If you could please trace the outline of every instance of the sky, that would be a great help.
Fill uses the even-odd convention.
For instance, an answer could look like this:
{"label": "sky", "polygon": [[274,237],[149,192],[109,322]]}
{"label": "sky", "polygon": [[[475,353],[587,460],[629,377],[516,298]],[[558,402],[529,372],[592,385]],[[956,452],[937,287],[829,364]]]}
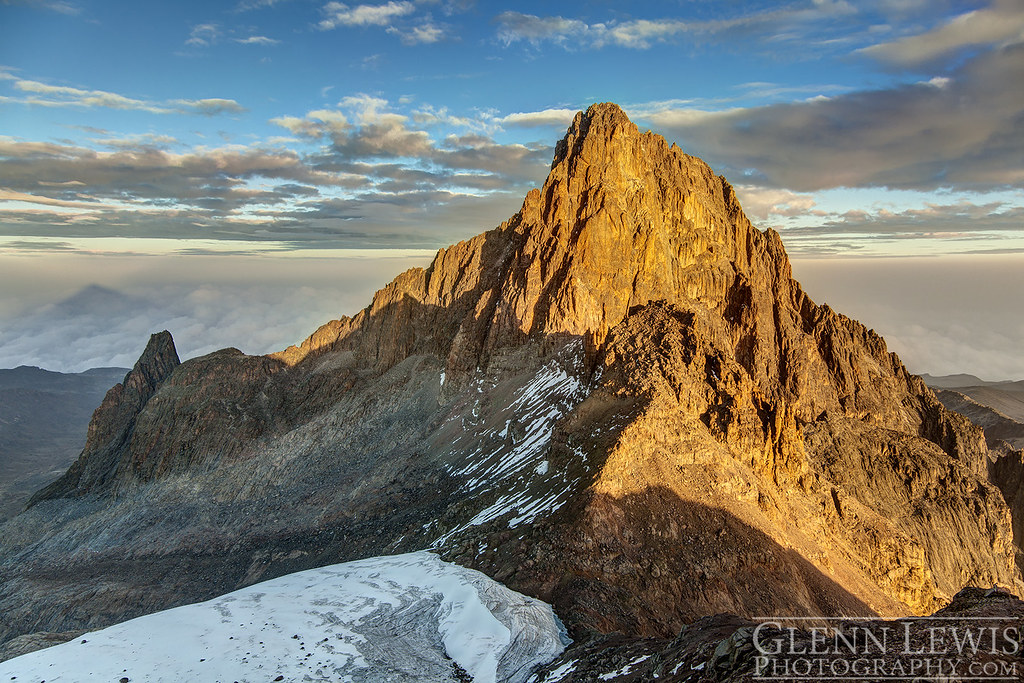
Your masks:
{"label": "sky", "polygon": [[[297,342],[325,320],[352,313],[402,268],[426,263],[437,248],[496,226],[518,209],[527,190],[544,182],[555,144],[577,111],[597,101],[616,101],[639,126],[662,134],[730,179],[754,224],[778,230],[812,298],[837,304],[883,334],[915,372],[971,372],[991,379],[1024,378],[1020,296],[1024,288],[1024,0],[847,0],[499,3],[464,0],[377,0],[365,4],[318,0],[247,0],[157,3],[86,0],[0,0],[0,367],[28,364],[72,372],[96,365],[130,365],[152,330],[170,328],[184,357],[231,345],[256,354]],[[940,294],[955,281],[957,298]]]}

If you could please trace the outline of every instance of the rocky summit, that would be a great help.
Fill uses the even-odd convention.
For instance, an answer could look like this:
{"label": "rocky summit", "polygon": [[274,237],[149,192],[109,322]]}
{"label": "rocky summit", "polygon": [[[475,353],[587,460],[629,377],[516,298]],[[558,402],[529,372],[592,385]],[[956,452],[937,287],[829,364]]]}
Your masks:
{"label": "rocky summit", "polygon": [[614,631],[625,637],[673,638],[683,626],[718,613],[894,617],[935,612],[967,585],[1022,587],[1011,510],[989,475],[989,453],[982,430],[943,406],[871,329],[813,301],[793,279],[780,235],[751,226],[730,184],[699,159],[636,127],[615,104],[600,104],[578,114],[556,151],[548,180],[527,195],[520,211],[495,229],[439,251],[431,266],[402,273],[355,316],[326,323],[300,345],[259,358],[230,349],[179,363],[169,334],[155,335],[139,363],[96,410],[83,454],[67,474],[35,495],[30,508],[0,528],[0,640],[101,627],[140,614],[208,598],[282,574],[362,558],[428,548],[552,605],[577,640]]}

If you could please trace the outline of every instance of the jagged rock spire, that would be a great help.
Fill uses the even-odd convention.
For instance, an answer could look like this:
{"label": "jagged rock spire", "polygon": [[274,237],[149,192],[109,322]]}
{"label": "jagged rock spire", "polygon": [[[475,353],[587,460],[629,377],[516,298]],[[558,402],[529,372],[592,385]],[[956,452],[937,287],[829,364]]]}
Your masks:
{"label": "jagged rock spire", "polygon": [[131,371],[127,373],[123,381],[110,389],[101,404],[94,413],[89,426],[86,445],[78,459],[61,478],[35,494],[29,502],[29,507],[45,499],[66,497],[102,489],[112,481],[121,462],[124,449],[130,438],[138,415],[159,387],[180,364],[170,331],[165,330],[151,335],[146,347]]}

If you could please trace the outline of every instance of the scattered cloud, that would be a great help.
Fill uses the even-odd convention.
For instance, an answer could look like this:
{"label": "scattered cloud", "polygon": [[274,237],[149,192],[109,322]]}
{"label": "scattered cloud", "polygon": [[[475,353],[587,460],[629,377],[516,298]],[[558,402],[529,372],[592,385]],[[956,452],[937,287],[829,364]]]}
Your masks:
{"label": "scattered cloud", "polygon": [[556,44],[564,44],[572,38],[583,37],[591,31],[591,27],[583,21],[556,16],[543,17],[512,11],[506,11],[494,18],[498,25],[497,38],[507,46],[515,42],[524,41],[536,44],[543,42],[552,42]]}
{"label": "scattered cloud", "polygon": [[322,30],[330,30],[342,26],[389,26],[395,19],[414,13],[417,7],[411,2],[391,0],[385,4],[379,5],[372,5],[364,4],[353,7],[339,2],[329,2],[322,8],[326,18],[320,21],[319,26]]}
{"label": "scattered cloud", "polygon": [[247,110],[234,100],[222,98],[208,98],[196,100],[187,100],[181,99],[172,101],[174,105],[180,106],[182,111],[200,114],[206,116],[213,116],[223,114],[238,114],[243,113]]}
{"label": "scattered cloud", "polygon": [[7,5],[24,5],[36,7],[66,15],[72,16],[80,14],[82,10],[78,5],[60,0],[2,0],[0,4]]}
{"label": "scattered cloud", "polygon": [[820,42],[828,35],[843,36],[850,41],[849,26],[843,19],[858,10],[848,2],[819,0],[808,6],[785,6],[712,20],[691,20],[674,17],[647,19],[612,20],[592,23],[579,19],[560,16],[541,16],[506,10],[495,17],[498,40],[507,47],[520,41],[537,46],[543,43],[551,43],[567,49],[617,47],[639,50],[646,50],[660,43],[675,42],[684,39],[691,41],[753,37],[778,49],[779,44],[812,40]]}
{"label": "scattered cloud", "polygon": [[[448,34],[448,27],[434,22],[430,14],[417,15],[418,5],[431,3],[392,0],[383,4],[362,4],[353,6],[339,2],[329,2],[321,9],[325,17],[318,23],[318,28],[325,31],[345,27],[383,27],[386,33],[397,36],[403,44],[408,46],[433,44],[444,40]],[[442,9],[446,15],[462,10],[448,2]]]}
{"label": "scattered cloud", "polygon": [[[314,109],[302,116],[280,116],[269,121],[295,136],[270,144],[188,148],[170,136],[141,135],[116,137],[98,130],[93,141],[98,149],[57,142],[31,142],[0,136],[0,209],[4,233],[15,236],[84,237],[166,237],[278,241],[299,249],[362,245],[392,246],[413,244],[432,247],[468,236],[507,217],[517,209],[525,190],[543,180],[552,152],[550,145],[501,144],[482,131],[495,126],[490,114],[468,119],[424,104],[410,114],[396,112],[388,100],[363,94],[344,97],[335,108]],[[179,101],[174,105],[212,113],[231,108],[231,101]],[[432,135],[428,130],[467,129],[465,134]]]}
{"label": "scattered cloud", "polygon": [[219,40],[222,35],[222,31],[217,24],[209,23],[205,23],[194,26],[191,30],[188,38],[185,43],[192,46],[208,46],[213,44]]}
{"label": "scattered cloud", "polygon": [[[345,97],[338,105],[346,111],[330,110],[315,110],[302,117],[280,117],[271,121],[295,134],[329,143],[329,149],[319,158],[331,168],[349,169],[351,164],[368,160],[379,162],[409,160],[415,170],[432,172],[443,177],[449,171],[485,171],[500,176],[506,183],[505,190],[514,193],[526,182],[537,183],[550,163],[551,147],[547,145],[499,144],[489,137],[476,133],[465,136],[449,136],[439,142],[434,140],[427,131],[410,125],[410,117],[392,111],[386,100],[367,95]],[[424,125],[444,124],[483,129],[490,125],[487,120],[473,121],[464,117],[452,117],[447,111],[424,107],[413,114],[412,121]]]}
{"label": "scattered cloud", "polygon": [[25,95],[17,97],[0,96],[0,101],[5,101],[36,106],[57,107],[105,108],[119,110],[131,110],[159,114],[196,114],[209,116],[221,114],[233,114],[242,113],[247,110],[233,99],[215,98],[192,100],[180,99],[163,102],[138,99],[111,92],[100,90],[89,90],[73,87],[52,85],[33,80],[17,79],[4,79],[13,81],[13,87]]}
{"label": "scattered cloud", "polygon": [[271,7],[290,1],[288,0],[242,0],[236,5],[235,12],[244,12]]}
{"label": "scattered cloud", "polygon": [[574,109],[557,108],[531,112],[519,112],[506,115],[498,120],[503,125],[521,127],[556,126],[569,126],[578,111]]}
{"label": "scattered cloud", "polygon": [[406,45],[427,44],[431,44],[441,41],[445,36],[445,31],[440,27],[430,22],[426,23],[406,29],[400,29],[396,27],[389,27],[386,31],[390,34],[398,35],[402,43]]}
{"label": "scattered cloud", "polygon": [[234,42],[247,45],[253,45],[270,46],[280,44],[281,41],[260,35],[256,35],[243,38],[238,38],[234,39]]}
{"label": "scattered cloud", "polygon": [[980,46],[1003,46],[1024,41],[1024,5],[1018,0],[995,0],[989,7],[964,13],[929,31],[862,48],[860,52],[884,62],[905,67],[919,66],[957,52],[965,48]]}
{"label": "scattered cloud", "polygon": [[764,223],[782,217],[806,216],[816,208],[816,202],[814,196],[808,193],[799,193],[784,189],[748,186],[736,186],[735,189],[747,216],[760,223]]}

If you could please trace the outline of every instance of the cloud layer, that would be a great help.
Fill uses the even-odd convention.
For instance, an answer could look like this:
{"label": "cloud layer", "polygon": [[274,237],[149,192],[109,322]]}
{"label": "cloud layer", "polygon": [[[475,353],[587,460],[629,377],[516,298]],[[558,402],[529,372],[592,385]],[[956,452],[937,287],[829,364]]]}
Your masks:
{"label": "cloud layer", "polygon": [[840,186],[876,186],[923,189],[950,187],[981,189],[1024,185],[1024,90],[1010,85],[1024,82],[1024,43],[999,49],[972,60],[946,78],[887,89],[815,98],[808,101],[718,112],[671,109],[650,113],[648,120],[692,151],[715,163],[730,177],[802,192]]}
{"label": "cloud layer", "polygon": [[[267,353],[302,340],[323,323],[367,306],[374,291],[406,268],[427,263],[430,257],[404,257],[305,259],[228,258],[212,256],[177,257],[93,257],[85,264],[57,259],[50,264],[69,263],[71,272],[52,272],[63,288],[79,288],[58,302],[24,311],[0,313],[0,366],[33,365],[68,373],[101,366],[132,367],[151,333],[169,328],[182,359],[229,347],[237,347],[248,353]],[[11,280],[31,265],[6,256],[0,286],[7,290],[20,286]],[[89,282],[104,282],[103,287]]]}

